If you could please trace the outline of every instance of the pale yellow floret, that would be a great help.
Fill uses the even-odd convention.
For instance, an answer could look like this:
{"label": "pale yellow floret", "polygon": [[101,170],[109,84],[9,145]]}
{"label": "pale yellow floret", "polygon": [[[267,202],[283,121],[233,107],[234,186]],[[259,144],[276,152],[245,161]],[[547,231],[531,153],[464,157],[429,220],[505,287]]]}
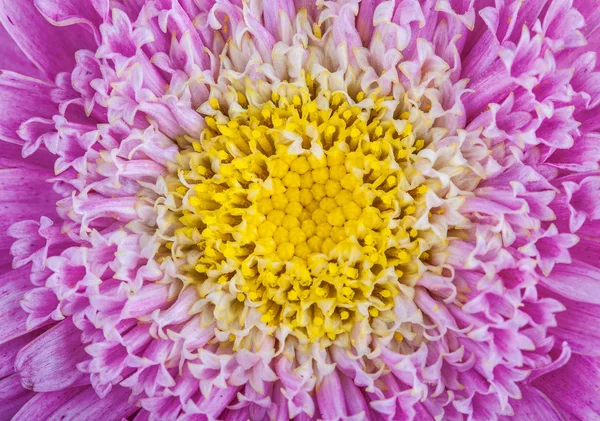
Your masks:
{"label": "pale yellow floret", "polygon": [[213,97],[209,99],[209,104],[214,110],[219,109],[219,103],[217,99]]}

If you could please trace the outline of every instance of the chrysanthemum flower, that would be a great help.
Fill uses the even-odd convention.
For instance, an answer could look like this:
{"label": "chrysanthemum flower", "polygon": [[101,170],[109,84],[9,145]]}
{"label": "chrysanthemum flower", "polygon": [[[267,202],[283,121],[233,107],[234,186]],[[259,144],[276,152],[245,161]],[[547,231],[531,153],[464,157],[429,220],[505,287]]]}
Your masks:
{"label": "chrysanthemum flower", "polygon": [[600,4],[594,0],[470,0],[272,0],[0,0],[0,78],[0,419],[22,420],[492,420],[596,420],[600,415],[600,65]]}

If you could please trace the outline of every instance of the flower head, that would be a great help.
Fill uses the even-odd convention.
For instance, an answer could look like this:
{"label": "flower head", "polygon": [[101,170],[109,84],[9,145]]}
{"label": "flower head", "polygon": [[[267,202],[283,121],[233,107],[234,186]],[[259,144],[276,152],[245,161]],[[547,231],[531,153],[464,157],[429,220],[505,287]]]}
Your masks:
{"label": "flower head", "polygon": [[391,0],[308,1],[103,1],[30,0],[0,3],[5,49],[0,76],[0,188],[4,222],[0,222],[2,320],[0,354],[6,356],[0,412],[24,420],[51,417],[100,419],[321,420],[489,420],[512,416],[516,419],[591,419],[600,409],[595,398],[600,382],[597,324],[600,316],[597,220],[600,127],[595,118],[600,101],[600,78],[596,63],[599,7],[588,1],[479,2]]}

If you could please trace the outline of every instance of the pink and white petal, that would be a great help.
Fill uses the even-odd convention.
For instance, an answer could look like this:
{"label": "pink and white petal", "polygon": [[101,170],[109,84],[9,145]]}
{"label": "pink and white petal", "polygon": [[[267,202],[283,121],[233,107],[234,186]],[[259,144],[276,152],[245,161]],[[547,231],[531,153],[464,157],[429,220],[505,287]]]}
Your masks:
{"label": "pink and white petal", "polygon": [[50,288],[43,287],[30,290],[25,293],[21,302],[21,306],[29,315],[26,322],[26,326],[28,330],[35,329],[53,322],[63,320],[64,316],[60,310],[60,303],[54,291]]}
{"label": "pink and white petal", "polygon": [[70,318],[61,322],[28,344],[18,353],[15,364],[15,369],[21,377],[23,385],[35,391],[44,392],[56,391],[71,386],[89,384],[89,376],[79,371],[76,365],[86,359],[87,355],[81,342],[81,332],[74,325]]}
{"label": "pink and white petal", "polygon": [[600,359],[574,354],[566,365],[536,379],[532,384],[548,397],[548,398],[560,412],[563,418],[569,420],[595,420],[600,412],[600,400],[597,393],[600,389]]}
{"label": "pink and white petal", "polygon": [[0,421],[10,420],[13,415],[17,413],[22,406],[33,397],[35,396],[35,392],[26,389],[21,386],[19,375],[16,374],[6,377],[0,380]]}
{"label": "pink and white petal", "polygon": [[0,113],[3,117],[0,120],[0,140],[20,144],[24,144],[17,132],[21,124],[33,117],[40,117],[49,119],[58,112],[58,106],[51,100],[51,91],[55,88],[52,84],[15,73],[0,71]]}
{"label": "pink and white petal", "polygon": [[48,22],[36,8],[33,0],[14,1],[10,0],[0,0],[0,22],[11,36],[22,51],[31,61],[35,65],[52,80],[60,73],[71,71],[75,65],[75,52],[80,49],[90,49],[95,50],[94,36],[84,27],[79,25],[74,25],[67,27],[57,27]]}

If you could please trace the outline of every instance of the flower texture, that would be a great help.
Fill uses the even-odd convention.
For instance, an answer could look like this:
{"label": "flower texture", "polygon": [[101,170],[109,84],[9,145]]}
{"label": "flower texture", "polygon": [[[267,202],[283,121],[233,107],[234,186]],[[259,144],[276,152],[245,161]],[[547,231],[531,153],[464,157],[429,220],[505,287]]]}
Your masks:
{"label": "flower texture", "polygon": [[0,419],[25,420],[475,420],[595,420],[600,412],[600,107],[600,4],[595,0],[317,0],[0,0],[0,211]]}

